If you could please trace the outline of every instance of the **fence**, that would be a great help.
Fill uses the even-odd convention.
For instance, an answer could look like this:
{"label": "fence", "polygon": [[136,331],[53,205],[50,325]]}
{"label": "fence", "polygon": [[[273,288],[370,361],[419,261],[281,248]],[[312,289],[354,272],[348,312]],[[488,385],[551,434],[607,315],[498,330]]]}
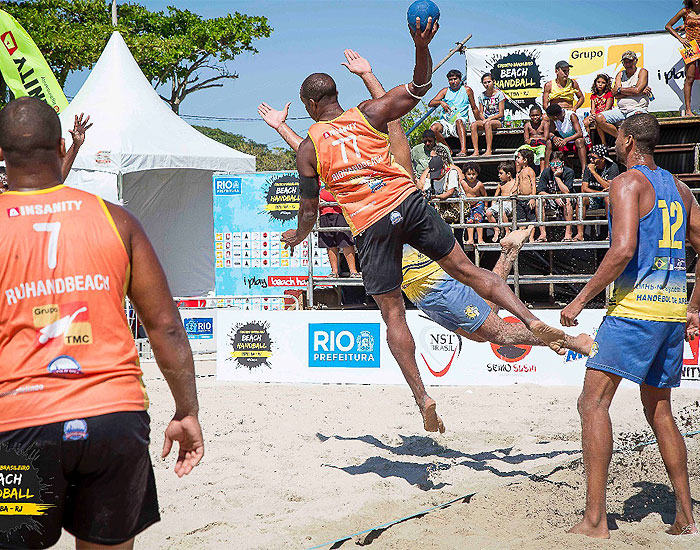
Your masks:
{"label": "fence", "polygon": [[[450,224],[453,229],[482,228],[486,229],[505,228],[514,229],[527,226],[543,227],[590,226],[607,226],[607,216],[584,220],[584,199],[596,197],[608,197],[608,192],[580,193],[529,195],[524,195],[501,197],[457,197],[431,202],[436,203],[460,203],[460,223]],[[513,273],[508,279],[508,283],[513,284],[516,295],[520,296],[520,285],[549,284],[551,296],[554,284],[565,284],[586,283],[592,274],[579,273],[556,275],[520,275],[518,260],[513,264]],[[596,241],[527,243],[523,246],[523,250],[537,250],[550,252],[550,267],[552,264],[552,252],[558,250],[589,249],[609,249],[609,239]],[[475,224],[465,223],[465,203],[472,203],[481,201],[494,202],[498,204],[498,219],[496,223],[487,222]],[[573,220],[547,220],[545,201],[555,199],[568,199],[575,202],[575,206]],[[314,277],[313,268],[310,262],[307,290],[309,307],[314,305],[314,285],[321,283],[348,286],[358,286],[363,285],[362,279]],[[517,221],[517,201],[536,200],[536,222]],[[465,250],[472,250],[474,254],[474,263],[480,267],[483,252],[500,251],[500,243],[485,243],[483,244],[465,245]],[[320,228],[317,223],[313,232],[348,231],[347,227],[332,227]],[[512,219],[506,221],[503,204],[510,201],[512,209]],[[605,214],[605,210],[588,210],[590,216],[600,216]],[[332,206],[338,203],[321,201],[320,206]],[[688,274],[688,281],[694,283],[695,279],[694,274]],[[309,254],[312,254],[312,240],[309,236]],[[695,195],[700,194],[700,189],[690,189]],[[611,289],[606,288],[606,300]]]}

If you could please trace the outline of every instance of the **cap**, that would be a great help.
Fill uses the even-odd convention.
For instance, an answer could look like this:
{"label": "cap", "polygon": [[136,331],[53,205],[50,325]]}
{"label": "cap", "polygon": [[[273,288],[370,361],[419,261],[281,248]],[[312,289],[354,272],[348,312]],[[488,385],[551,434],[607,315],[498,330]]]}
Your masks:
{"label": "cap", "polygon": [[606,160],[610,162],[614,161],[607,155],[608,151],[606,146],[602,144],[597,144],[593,145],[589,151],[589,154],[593,154]]}
{"label": "cap", "polygon": [[622,54],[621,59],[623,60],[627,59],[630,60],[634,60],[638,59],[638,58],[637,54],[633,51],[631,50],[627,50]]}
{"label": "cap", "polygon": [[429,162],[429,168],[430,172],[429,173],[430,179],[439,179],[442,175],[442,171],[444,164],[442,159],[438,156],[432,156]]}
{"label": "cap", "polygon": [[568,63],[568,62],[564,60],[559,60],[555,65],[555,70],[557,70],[563,68],[573,67],[574,66]]}

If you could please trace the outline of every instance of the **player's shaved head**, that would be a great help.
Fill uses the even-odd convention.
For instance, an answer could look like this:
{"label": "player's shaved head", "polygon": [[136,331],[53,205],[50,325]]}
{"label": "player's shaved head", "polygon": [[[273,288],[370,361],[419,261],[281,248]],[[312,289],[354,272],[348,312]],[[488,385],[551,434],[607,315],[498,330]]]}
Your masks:
{"label": "player's shaved head", "polygon": [[7,104],[0,112],[0,144],[5,160],[10,164],[18,164],[40,161],[41,158],[56,155],[59,150],[61,141],[61,128],[60,121],[55,111],[45,102],[35,98],[27,97],[22,97]]}
{"label": "player's shaved head", "polygon": [[635,141],[637,150],[643,154],[653,154],[654,150],[660,139],[660,126],[656,117],[647,113],[642,113],[631,116],[623,121],[620,127],[620,131],[626,136],[632,136]]}
{"label": "player's shaved head", "polygon": [[325,99],[335,99],[338,94],[335,82],[331,76],[325,73],[313,73],[305,79],[301,86],[300,94],[303,99],[307,100],[311,99],[318,103]]}

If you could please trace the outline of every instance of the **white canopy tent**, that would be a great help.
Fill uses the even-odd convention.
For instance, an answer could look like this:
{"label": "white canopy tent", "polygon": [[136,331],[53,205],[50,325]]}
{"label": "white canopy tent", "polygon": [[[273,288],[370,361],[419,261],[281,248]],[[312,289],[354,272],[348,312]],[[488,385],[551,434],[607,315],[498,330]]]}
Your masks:
{"label": "white canopy tent", "polygon": [[120,34],[115,31],[88,78],[69,106],[60,115],[67,147],[71,144],[69,130],[77,113],[89,114],[92,125],[65,184],[95,193],[112,202],[122,202],[140,220],[153,244],[164,267],[173,293],[179,296],[200,296],[214,289],[214,268],[212,194],[212,176],[214,172],[238,173],[255,171],[255,157],[235,150],[206,137],[178,117],[158,95],[141,71]]}

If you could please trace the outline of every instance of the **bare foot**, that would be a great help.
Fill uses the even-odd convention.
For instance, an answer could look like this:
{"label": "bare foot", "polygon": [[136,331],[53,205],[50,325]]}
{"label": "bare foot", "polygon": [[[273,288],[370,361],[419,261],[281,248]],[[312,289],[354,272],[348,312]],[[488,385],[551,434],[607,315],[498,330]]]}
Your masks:
{"label": "bare foot", "polygon": [[534,335],[556,352],[559,352],[564,345],[566,334],[561,329],[557,329],[548,325],[542,321],[538,320],[534,320],[530,325],[529,329]]}
{"label": "bare foot", "polygon": [[494,237],[493,235],[492,241],[493,243],[497,242],[500,236],[500,232],[494,232]]}
{"label": "bare foot", "polygon": [[582,333],[577,336],[573,337],[566,335],[564,346],[566,348],[586,356],[590,355],[594,340],[589,334]]}
{"label": "bare foot", "polygon": [[534,230],[534,226],[529,227],[512,231],[501,240],[501,246],[504,251],[514,250],[515,251],[519,251],[527,239],[530,238]]}
{"label": "bare foot", "polygon": [[484,155],[482,156],[490,156],[492,155],[492,151],[488,149],[484,152]]}
{"label": "bare foot", "polygon": [[474,151],[471,155],[468,156],[472,157],[478,157],[479,155],[478,151]]}
{"label": "bare foot", "polygon": [[472,240],[468,240],[464,243],[470,245],[474,245],[474,241]]}
{"label": "bare foot", "polygon": [[453,156],[458,157],[467,157],[467,152],[465,151],[460,151]]}
{"label": "bare foot", "polygon": [[427,396],[423,401],[423,405],[419,404],[420,411],[423,417],[424,425],[424,429],[429,432],[436,432],[445,433],[445,427],[440,417],[436,412],[436,402],[430,397]]}
{"label": "bare foot", "polygon": [[568,530],[567,533],[575,534],[579,534],[594,538],[602,538],[607,539],[611,537],[606,523],[602,522],[596,527],[585,519],[583,520]]}
{"label": "bare foot", "polygon": [[672,527],[666,531],[667,534],[674,535],[679,535],[683,536],[692,535],[698,535],[699,533],[697,526],[695,523],[688,524],[683,527],[675,523]]}

